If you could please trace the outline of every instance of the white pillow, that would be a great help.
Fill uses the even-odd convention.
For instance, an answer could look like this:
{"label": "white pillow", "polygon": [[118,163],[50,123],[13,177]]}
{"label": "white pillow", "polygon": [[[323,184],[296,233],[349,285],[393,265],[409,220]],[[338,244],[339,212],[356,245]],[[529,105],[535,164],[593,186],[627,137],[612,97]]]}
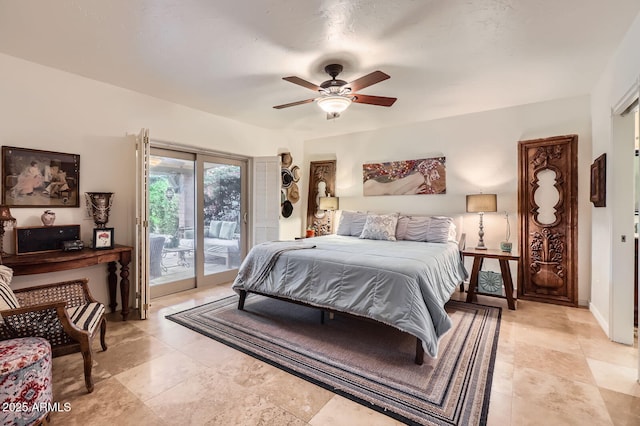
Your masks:
{"label": "white pillow", "polygon": [[361,239],[384,240],[396,241],[396,230],[398,218],[397,213],[384,215],[368,214],[366,220],[364,227],[360,236]]}

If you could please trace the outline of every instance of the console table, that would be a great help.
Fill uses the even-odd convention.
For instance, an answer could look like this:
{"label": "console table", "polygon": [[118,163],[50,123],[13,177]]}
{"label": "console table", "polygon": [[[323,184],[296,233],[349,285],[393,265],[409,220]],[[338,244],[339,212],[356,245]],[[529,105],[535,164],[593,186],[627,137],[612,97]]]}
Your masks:
{"label": "console table", "polygon": [[13,269],[14,276],[38,274],[68,270],[87,267],[103,263],[108,263],[108,272],[109,304],[111,311],[115,311],[117,305],[116,298],[117,289],[116,262],[120,262],[120,286],[122,310],[121,315],[125,322],[129,313],[129,292],[130,288],[129,275],[129,266],[132,256],[132,247],[120,245],[115,245],[113,249],[102,249],[98,250],[87,248],[77,251],[62,251],[35,253],[19,255],[10,255],[2,258],[2,264]]}

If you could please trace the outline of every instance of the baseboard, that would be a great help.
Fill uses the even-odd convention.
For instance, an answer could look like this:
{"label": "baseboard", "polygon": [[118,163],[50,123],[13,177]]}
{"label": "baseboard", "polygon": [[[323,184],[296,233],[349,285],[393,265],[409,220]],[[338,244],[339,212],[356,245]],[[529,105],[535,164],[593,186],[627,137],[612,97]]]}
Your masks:
{"label": "baseboard", "polygon": [[609,331],[609,324],[608,320],[604,318],[593,303],[589,303],[589,309],[590,311],[594,316],[596,320],[603,330],[607,336],[608,337],[610,338]]}

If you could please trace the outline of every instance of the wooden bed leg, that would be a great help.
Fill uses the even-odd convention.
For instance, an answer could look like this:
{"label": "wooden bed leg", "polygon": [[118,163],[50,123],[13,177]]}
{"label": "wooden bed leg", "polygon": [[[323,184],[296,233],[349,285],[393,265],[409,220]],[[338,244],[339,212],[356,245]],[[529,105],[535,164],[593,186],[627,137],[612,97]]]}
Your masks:
{"label": "wooden bed leg", "polygon": [[424,350],[422,345],[422,341],[420,339],[416,339],[416,349],[415,364],[419,365],[423,365],[424,359]]}
{"label": "wooden bed leg", "polygon": [[238,310],[242,310],[244,309],[244,305],[247,295],[247,294],[246,290],[240,290],[239,300],[238,305]]}
{"label": "wooden bed leg", "polygon": [[320,313],[321,314],[320,317],[320,323],[323,324],[325,323],[325,314],[324,310],[321,310]]}

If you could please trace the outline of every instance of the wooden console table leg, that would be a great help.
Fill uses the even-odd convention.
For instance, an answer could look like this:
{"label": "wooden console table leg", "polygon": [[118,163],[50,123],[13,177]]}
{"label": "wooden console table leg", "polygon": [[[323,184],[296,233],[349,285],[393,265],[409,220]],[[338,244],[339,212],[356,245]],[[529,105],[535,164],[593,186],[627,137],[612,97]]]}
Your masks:
{"label": "wooden console table leg", "polygon": [[109,301],[109,306],[112,312],[116,312],[117,303],[116,299],[117,285],[117,280],[116,271],[117,269],[116,262],[109,262],[107,267],[108,271],[108,279]]}
{"label": "wooden console table leg", "polygon": [[483,263],[483,259],[482,256],[474,256],[474,259],[471,276],[470,278],[468,292],[466,302],[470,303],[478,299],[475,294],[477,290],[479,273]]}
{"label": "wooden console table leg", "polygon": [[122,252],[120,259],[121,268],[120,275],[121,278],[120,283],[121,297],[122,309],[121,313],[122,315],[123,321],[126,321],[129,313],[129,292],[130,288],[129,275],[129,264],[131,260],[131,252]]}
{"label": "wooden console table leg", "polygon": [[508,306],[510,310],[515,310],[515,302],[513,296],[513,287],[512,278],[508,262],[508,260],[504,259],[500,259],[499,262],[503,279]]}

